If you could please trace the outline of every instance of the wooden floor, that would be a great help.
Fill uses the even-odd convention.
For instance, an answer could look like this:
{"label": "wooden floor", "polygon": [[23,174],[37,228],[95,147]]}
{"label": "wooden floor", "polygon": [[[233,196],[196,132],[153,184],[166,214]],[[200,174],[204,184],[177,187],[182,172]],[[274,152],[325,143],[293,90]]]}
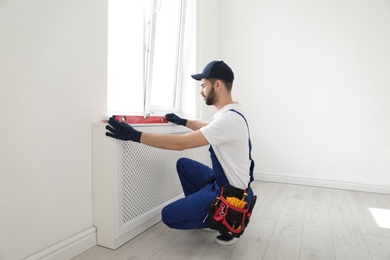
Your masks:
{"label": "wooden floor", "polygon": [[232,246],[221,246],[215,242],[216,232],[197,230],[184,231],[168,229],[164,224],[159,223],[132,240],[115,251],[96,246],[73,259],[76,260],[91,259],[95,260],[144,259],[214,259],[279,259],[283,260],[296,259],[338,259],[342,260],[375,259],[390,259],[390,195],[332,189],[256,181],[252,186],[258,196],[258,200],[249,226],[244,235]]}

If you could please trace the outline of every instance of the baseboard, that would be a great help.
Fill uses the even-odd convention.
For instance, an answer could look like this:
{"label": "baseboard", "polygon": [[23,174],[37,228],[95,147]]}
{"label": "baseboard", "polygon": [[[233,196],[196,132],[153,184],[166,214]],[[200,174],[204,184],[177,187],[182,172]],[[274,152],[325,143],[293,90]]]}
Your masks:
{"label": "baseboard", "polygon": [[254,173],[255,180],[273,182],[294,184],[320,187],[350,190],[357,191],[370,192],[375,193],[390,194],[390,187],[386,186],[375,185],[358,183],[338,181],[308,178],[297,177],[278,174],[268,173]]}
{"label": "baseboard", "polygon": [[97,228],[93,227],[89,229],[74,236],[59,243],[44,250],[25,259],[26,260],[68,260],[78,255],[96,245],[96,229]]}

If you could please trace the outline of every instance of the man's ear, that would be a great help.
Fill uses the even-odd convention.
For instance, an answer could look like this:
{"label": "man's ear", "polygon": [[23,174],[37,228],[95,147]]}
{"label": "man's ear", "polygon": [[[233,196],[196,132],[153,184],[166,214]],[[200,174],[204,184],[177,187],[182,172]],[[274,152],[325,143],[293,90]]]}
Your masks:
{"label": "man's ear", "polygon": [[222,88],[222,81],[218,79],[219,80],[216,80],[215,84],[216,90],[221,90]]}

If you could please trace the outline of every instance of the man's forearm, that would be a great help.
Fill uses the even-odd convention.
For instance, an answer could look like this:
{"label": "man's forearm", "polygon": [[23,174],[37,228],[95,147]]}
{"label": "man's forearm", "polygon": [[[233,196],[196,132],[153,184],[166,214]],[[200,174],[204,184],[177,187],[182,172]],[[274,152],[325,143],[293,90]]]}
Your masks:
{"label": "man's forearm", "polygon": [[204,122],[191,120],[187,120],[186,127],[187,127],[193,130],[197,130],[203,127],[204,126],[208,125],[208,123]]}
{"label": "man's forearm", "polygon": [[176,150],[182,150],[184,149],[183,145],[183,141],[181,141],[182,137],[182,136],[178,135],[166,134],[159,134],[143,132],[141,136],[140,141],[143,145],[144,144],[154,147],[163,149]]}

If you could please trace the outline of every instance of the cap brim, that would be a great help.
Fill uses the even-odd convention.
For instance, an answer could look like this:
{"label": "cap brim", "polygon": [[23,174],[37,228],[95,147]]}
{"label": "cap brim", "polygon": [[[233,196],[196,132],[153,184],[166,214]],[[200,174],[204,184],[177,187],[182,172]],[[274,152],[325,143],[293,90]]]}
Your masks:
{"label": "cap brim", "polygon": [[207,77],[206,76],[206,75],[202,73],[198,74],[191,75],[192,78],[199,81]]}

